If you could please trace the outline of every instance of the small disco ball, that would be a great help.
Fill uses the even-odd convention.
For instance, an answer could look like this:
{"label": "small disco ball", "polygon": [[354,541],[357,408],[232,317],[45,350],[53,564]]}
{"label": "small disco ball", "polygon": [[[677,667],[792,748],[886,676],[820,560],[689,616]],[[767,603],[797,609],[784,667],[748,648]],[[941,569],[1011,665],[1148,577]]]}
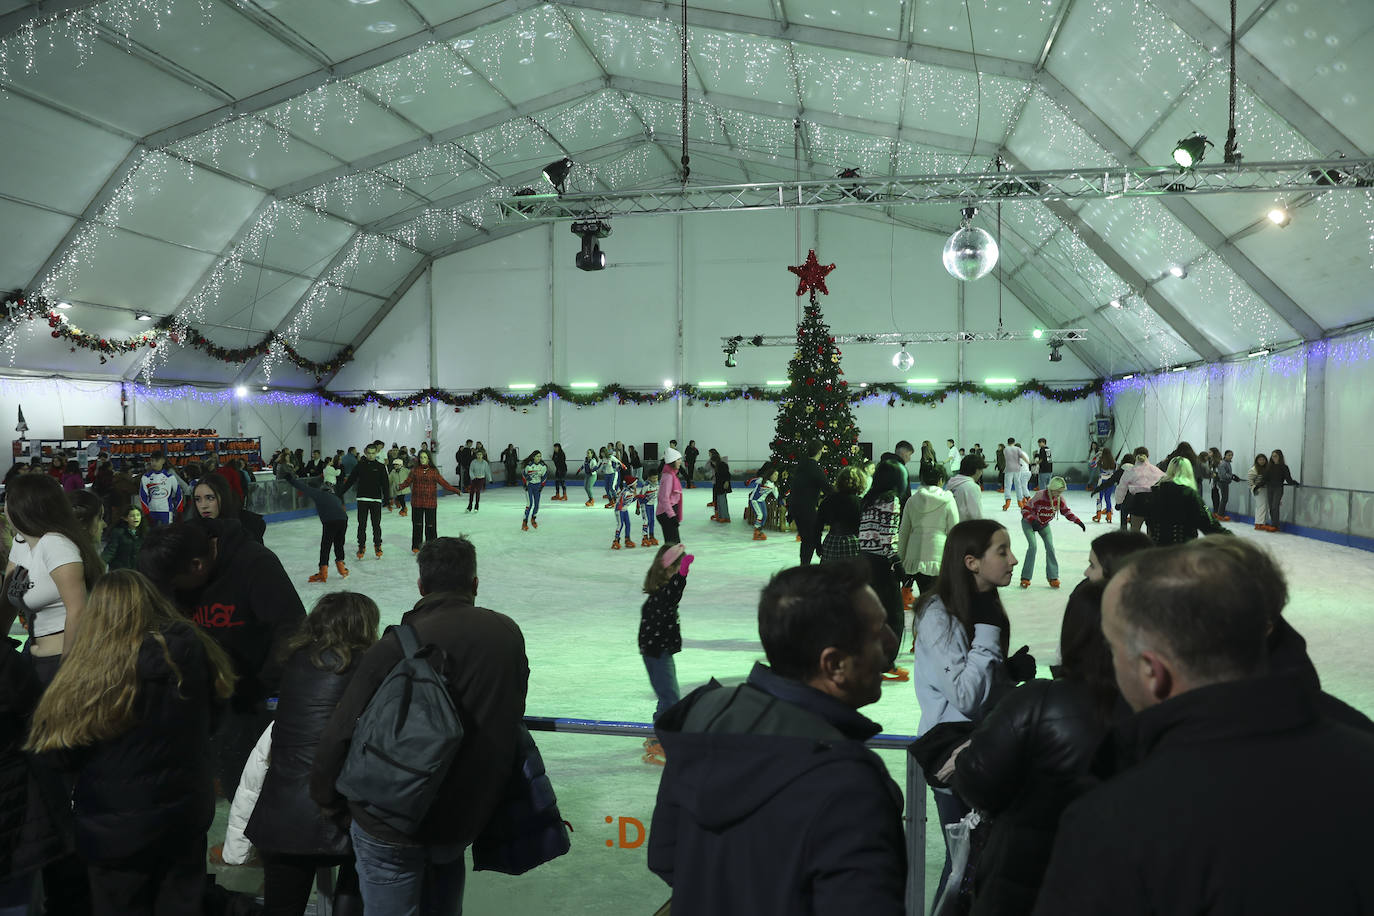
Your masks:
{"label": "small disco ball", "polygon": [[914,364],[914,358],[907,350],[903,349],[894,355],[892,360],[894,367],[904,372],[910,370]]}
{"label": "small disco ball", "polygon": [[988,274],[997,263],[999,253],[997,244],[990,234],[979,228],[967,226],[958,230],[948,239],[943,251],[943,262],[948,273],[956,279],[964,281],[976,280]]}

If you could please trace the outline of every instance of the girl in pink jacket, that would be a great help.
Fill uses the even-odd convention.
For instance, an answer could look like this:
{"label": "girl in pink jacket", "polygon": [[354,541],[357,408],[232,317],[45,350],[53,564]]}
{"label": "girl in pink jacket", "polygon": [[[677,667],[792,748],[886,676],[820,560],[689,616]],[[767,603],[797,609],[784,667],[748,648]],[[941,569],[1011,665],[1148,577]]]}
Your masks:
{"label": "girl in pink jacket", "polygon": [[679,526],[684,517],[682,502],[682,487],[677,474],[682,462],[682,454],[674,448],[670,447],[665,450],[664,463],[660,479],[656,504],[657,512],[656,517],[664,533],[664,544],[668,545],[680,543]]}

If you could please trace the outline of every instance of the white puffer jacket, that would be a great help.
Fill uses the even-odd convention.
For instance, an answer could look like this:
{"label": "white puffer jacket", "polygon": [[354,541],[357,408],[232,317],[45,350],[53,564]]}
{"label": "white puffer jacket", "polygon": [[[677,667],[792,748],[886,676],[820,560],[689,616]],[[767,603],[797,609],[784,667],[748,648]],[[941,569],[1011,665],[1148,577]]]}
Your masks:
{"label": "white puffer jacket", "polygon": [[270,762],[270,752],[273,727],[269,724],[260,737],[244,768],[230,809],[222,855],[224,862],[229,865],[245,865],[253,847],[245,835],[245,829],[256,805]]}

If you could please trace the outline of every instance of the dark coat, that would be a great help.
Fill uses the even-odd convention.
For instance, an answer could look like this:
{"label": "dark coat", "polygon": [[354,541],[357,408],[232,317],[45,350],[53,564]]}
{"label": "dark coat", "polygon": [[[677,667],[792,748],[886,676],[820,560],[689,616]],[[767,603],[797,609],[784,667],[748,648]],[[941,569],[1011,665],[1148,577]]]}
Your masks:
{"label": "dark coat", "polygon": [[1147,517],[1151,538],[1160,546],[1179,544],[1196,538],[1200,532],[1204,534],[1230,534],[1228,530],[1224,528],[1206,508],[1199,493],[1195,490],[1172,481],[1162,481],[1153,487]]}
{"label": "dark coat", "polygon": [[790,490],[788,498],[788,511],[793,515],[814,513],[823,495],[834,492],[818,462],[811,457],[802,457],[789,477]]}
{"label": "dark coat", "polygon": [[210,578],[199,590],[175,593],[176,603],[229,654],[238,677],[233,703],[236,710],[247,711],[258,707],[265,698],[275,696],[281,669],[282,645],[303,623],[306,614],[300,597],[274,552],[250,538],[236,519],[215,519],[200,523],[211,525],[217,546],[215,562]]}
{"label": "dark coat", "polygon": [[175,672],[158,641],[149,635],[142,644],[137,663],[138,680],[133,726],[120,736],[75,751],[44,754],[61,768],[76,772],[72,797],[77,853],[86,862],[109,865],[156,863],[203,839],[214,817],[213,775],[209,740],[218,703],[213,690],[213,672],[202,643],[188,624],[177,623],[162,632]]}
{"label": "dark coat", "polygon": [[649,841],[648,867],[673,887],[674,916],[796,916],[847,913],[881,916],[901,915],[906,875],[901,794],[877,755],[863,745],[880,727],[830,696],[756,665],[745,684],[728,689],[713,681],[664,713],[655,726],[668,758],[660,784]]}
{"label": "dark coat", "polygon": [[638,636],[638,643],[641,654],[657,658],[665,654],[676,654],[682,650],[682,641],[678,608],[685,588],[686,578],[678,571],[644,601],[641,611],[641,618]]}
{"label": "dark coat", "polygon": [[64,853],[66,846],[65,794],[55,773],[46,767],[36,766],[20,748],[29,733],[31,715],[43,691],[28,656],[20,654],[18,640],[7,638],[7,644],[0,645],[0,876],[13,877],[28,874]]}
{"label": "dark coat", "polygon": [[262,515],[252,511],[241,509],[237,517],[246,534],[260,545],[264,542],[266,523]]}
{"label": "dark coat", "polygon": [[1088,772],[1095,751],[1108,727],[1087,684],[1078,680],[1036,680],[1010,691],[975,729],[969,746],[959,755],[951,782],[960,799],[991,816],[988,837],[975,873],[973,914],[1007,916],[1032,912],[1064,808],[1091,786]]}
{"label": "dark coat", "polygon": [[392,495],[390,481],[386,466],[375,459],[361,458],[356,466],[338,486],[336,491],[341,497],[351,488],[356,487],[358,499],[390,502]]}
{"label": "dark coat", "polygon": [[125,521],[121,520],[111,527],[107,541],[102,551],[102,559],[105,563],[107,570],[128,569],[137,569],[137,560],[143,537],[142,529],[131,529]]}
{"label": "dark coat", "polygon": [[1374,738],[1320,715],[1315,693],[1293,678],[1270,676],[1196,688],[1141,712],[1129,721],[1117,744],[1133,752],[1134,765],[1072,804],[1065,813],[1035,913],[1051,916],[1079,914],[1288,913],[1352,914],[1374,912],[1374,836],[1350,819],[1374,809]]}
{"label": "dark coat", "polygon": [[854,494],[842,494],[836,493],[827,497],[821,504],[818,514],[818,522],[821,529],[829,526],[831,535],[858,535],[862,513],[862,505],[860,497]]}
{"label": "dark coat", "polygon": [[[421,645],[433,645],[446,656],[442,665],[466,733],[428,816],[414,836],[406,837],[373,818],[359,805],[348,804],[353,818],[371,836],[389,843],[470,844],[480,833],[502,795],[514,761],[524,711],[529,672],[522,632],[510,617],[472,604],[472,595],[451,592],[429,594],[401,619],[417,629]],[[356,720],[402,655],[397,636],[387,634],[365,654],[320,739],[311,776],[311,797],[328,812],[339,811],[346,802],[336,789]]]}
{"label": "dark coat", "polygon": [[352,846],[347,833],[309,797],[310,776],[318,741],[355,671],[359,657],[342,673],[317,668],[311,661],[308,647],[294,652],[283,669],[279,702],[273,727],[269,766],[256,805],[244,833],[259,849],[282,855],[321,856],[350,854]]}
{"label": "dark coat", "polygon": [[722,458],[716,462],[714,470],[713,489],[713,495],[720,495],[729,492],[731,480],[731,472],[727,462]]}

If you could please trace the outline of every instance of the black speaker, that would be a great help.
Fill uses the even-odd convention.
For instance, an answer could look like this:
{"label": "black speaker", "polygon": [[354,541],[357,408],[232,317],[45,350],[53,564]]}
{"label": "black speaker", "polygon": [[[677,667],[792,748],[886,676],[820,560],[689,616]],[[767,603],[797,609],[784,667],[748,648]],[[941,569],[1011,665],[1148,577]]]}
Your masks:
{"label": "black speaker", "polygon": [[314,437],[319,436],[318,423],[314,422],[308,422],[307,427],[307,435],[310,437]]}
{"label": "black speaker", "polygon": [[873,442],[861,442],[858,443],[860,452],[865,461],[873,461]]}
{"label": "black speaker", "polygon": [[659,457],[658,450],[658,442],[644,442],[641,451],[641,457],[644,462],[657,461]]}

